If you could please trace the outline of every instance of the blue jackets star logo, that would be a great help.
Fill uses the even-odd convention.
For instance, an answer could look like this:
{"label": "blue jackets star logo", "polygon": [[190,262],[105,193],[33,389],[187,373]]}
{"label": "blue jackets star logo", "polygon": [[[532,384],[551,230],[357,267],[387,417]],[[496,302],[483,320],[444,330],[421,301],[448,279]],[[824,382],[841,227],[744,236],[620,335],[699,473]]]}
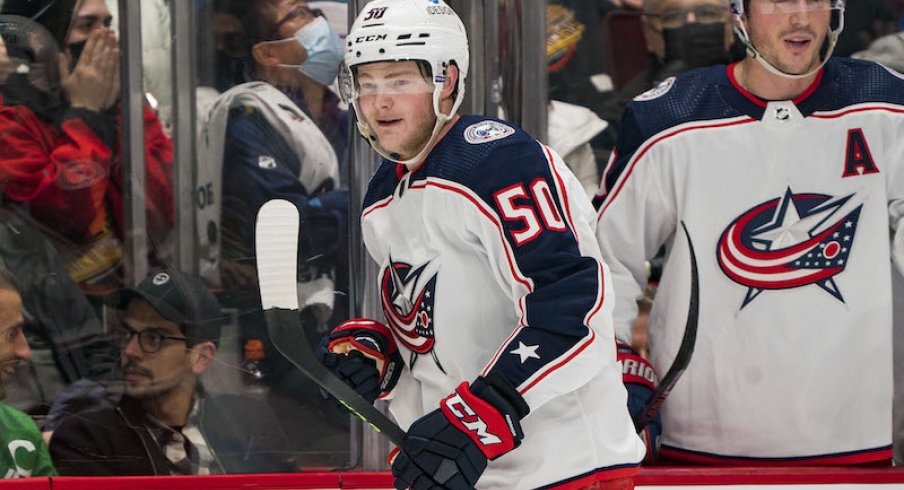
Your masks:
{"label": "blue jackets star logo", "polygon": [[815,284],[843,303],[844,298],[835,281],[835,276],[844,271],[848,263],[862,207],[853,200],[853,194],[838,198],[828,195],[812,193],[794,193],[789,186],[783,196],[766,201],[752,208],[733,221],[722,233],[717,249],[717,259],[722,271],[733,281],[749,288],[741,308],[745,307],[765,290],[778,290],[796,288]]}

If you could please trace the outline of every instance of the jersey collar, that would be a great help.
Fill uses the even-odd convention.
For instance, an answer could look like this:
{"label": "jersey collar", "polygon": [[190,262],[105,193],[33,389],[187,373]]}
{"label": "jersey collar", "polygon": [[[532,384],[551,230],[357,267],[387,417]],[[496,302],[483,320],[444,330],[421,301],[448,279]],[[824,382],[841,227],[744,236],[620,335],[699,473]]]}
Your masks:
{"label": "jersey collar", "polygon": [[[728,65],[726,69],[728,78],[734,88],[747,99],[756,105],[762,108],[766,108],[770,101],[760,98],[742,87],[735,76],[735,72],[739,62]],[[799,105],[805,101],[820,87],[825,71],[825,66],[818,71],[815,79],[807,89],[797,97],[792,100],[795,105]]]}

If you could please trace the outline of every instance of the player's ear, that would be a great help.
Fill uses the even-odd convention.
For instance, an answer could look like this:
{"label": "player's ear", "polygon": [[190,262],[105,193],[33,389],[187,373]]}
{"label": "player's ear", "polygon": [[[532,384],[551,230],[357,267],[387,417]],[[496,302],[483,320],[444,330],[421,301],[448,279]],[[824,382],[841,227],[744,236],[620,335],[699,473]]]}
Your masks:
{"label": "player's ear", "polygon": [[446,71],[446,77],[441,94],[441,99],[451,98],[453,93],[455,92],[458,85],[459,74],[458,67],[454,63],[450,63]]}

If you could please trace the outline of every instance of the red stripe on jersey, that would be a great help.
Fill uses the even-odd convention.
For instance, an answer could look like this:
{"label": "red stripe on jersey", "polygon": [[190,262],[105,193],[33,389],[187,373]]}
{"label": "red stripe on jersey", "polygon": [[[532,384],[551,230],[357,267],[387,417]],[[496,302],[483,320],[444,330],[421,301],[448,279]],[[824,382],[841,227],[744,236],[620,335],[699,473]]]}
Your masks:
{"label": "red stripe on jersey", "polygon": [[[505,238],[504,230],[500,220],[494,214],[489,211],[474,197],[467,192],[446,182],[442,182],[435,180],[429,179],[423,183],[423,187],[433,187],[454,192],[464,197],[473,203],[480,211],[485,216],[495,225],[499,233],[500,239],[506,252],[506,259],[515,280],[525,286],[529,292],[533,292],[533,284],[518,271],[510,248]],[[412,185],[410,190],[421,186]]]}
{"label": "red stripe on jersey", "polygon": [[589,474],[569,481],[556,483],[542,487],[544,489],[567,490],[575,490],[591,488],[595,490],[620,490],[633,488],[633,480],[639,471],[639,466],[630,466],[628,467],[622,467],[606,468],[595,470]]}
{"label": "red stripe on jersey", "polygon": [[748,117],[739,120],[735,120],[728,122],[701,125],[687,127],[665,134],[650,142],[638,153],[631,157],[627,171],[621,179],[611,197],[607,195],[606,200],[599,212],[597,222],[601,220],[603,215],[611,203],[618,195],[633,171],[637,163],[653,146],[662,141],[669,138],[688,131],[715,128],[719,128],[756,122],[757,120]]}
{"label": "red stripe on jersey", "polygon": [[842,117],[851,113],[873,111],[883,111],[901,114],[904,114],[904,108],[899,109],[885,106],[868,106],[864,107],[859,107],[850,109],[837,113],[815,113],[810,116],[812,117],[822,119],[832,119]]}
{"label": "red stripe on jersey", "polygon": [[366,217],[372,212],[387,206],[391,203],[393,199],[392,194],[383,200],[378,201],[365,210],[362,214],[362,221]]}
{"label": "red stripe on jersey", "polygon": [[564,359],[541,373],[534,375],[535,379],[522,389],[519,389],[519,393],[523,395],[548,375],[557,370],[569,362],[589,346],[596,338],[596,333],[593,329],[589,329],[590,333],[583,343],[578,345],[574,351]]}
{"label": "red stripe on jersey", "polygon": [[891,447],[886,447],[848,453],[832,454],[821,456],[794,458],[749,458],[729,457],[706,453],[679,449],[662,445],[659,452],[658,459],[658,464],[692,464],[713,466],[841,466],[860,465],[886,461],[891,462],[893,451]]}
{"label": "red stripe on jersey", "polygon": [[550,167],[550,171],[554,177],[557,190],[565,212],[565,217],[578,245],[580,244],[580,240],[578,234],[574,225],[567,194],[565,189],[565,185],[563,179],[556,169],[553,157],[548,146],[541,144],[546,156],[547,161]]}
{"label": "red stripe on jersey", "polygon": [[617,149],[613,149],[602,176],[600,182],[599,187],[594,195],[597,197],[604,197],[608,193],[608,189],[606,189],[606,183],[611,172],[618,157]]}
{"label": "red stripe on jersey", "polygon": [[598,290],[597,299],[595,305],[588,314],[584,317],[584,323],[587,327],[592,329],[590,326],[593,316],[602,308],[605,298],[605,279],[603,266],[601,262],[597,261],[598,265]]}

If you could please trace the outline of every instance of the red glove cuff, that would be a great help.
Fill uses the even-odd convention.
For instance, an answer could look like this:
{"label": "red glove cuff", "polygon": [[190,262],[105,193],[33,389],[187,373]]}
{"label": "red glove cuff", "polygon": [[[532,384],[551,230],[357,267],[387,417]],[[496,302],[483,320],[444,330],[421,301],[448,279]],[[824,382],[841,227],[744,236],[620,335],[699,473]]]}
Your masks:
{"label": "red glove cuff", "polygon": [[513,425],[502,413],[489,403],[473,394],[470,389],[468,382],[462,382],[451,395],[440,401],[440,408],[444,414],[455,427],[470,437],[486,457],[491,460],[515,448],[516,444]]}
{"label": "red glove cuff", "polygon": [[623,377],[624,384],[633,383],[640,384],[646,386],[651,390],[653,390],[658,381],[656,373],[649,361],[643,358],[635,351],[627,345],[619,343],[618,348],[617,360],[622,363]]}

